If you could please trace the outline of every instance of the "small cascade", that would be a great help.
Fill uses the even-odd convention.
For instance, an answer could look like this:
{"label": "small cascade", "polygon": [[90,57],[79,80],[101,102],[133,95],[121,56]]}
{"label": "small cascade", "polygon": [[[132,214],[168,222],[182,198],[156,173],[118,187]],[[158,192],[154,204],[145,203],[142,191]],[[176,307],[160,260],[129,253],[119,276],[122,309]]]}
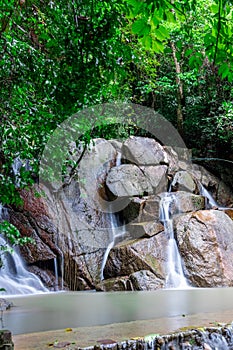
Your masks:
{"label": "small cascade", "polygon": [[121,165],[121,153],[119,152],[117,152],[116,161],[116,166],[115,164],[116,167]]}
{"label": "small cascade", "polygon": [[[209,349],[226,350],[230,348],[228,345],[226,338],[221,334],[216,332],[211,333],[203,332],[202,336],[204,345],[207,344],[209,347]],[[206,345],[205,347],[207,348]]]}
{"label": "small cascade", "polygon": [[[149,335],[144,337],[145,346],[142,348],[149,349],[156,349],[167,350],[171,349],[182,350],[196,350],[200,349],[213,350],[225,350],[232,349],[233,344],[232,339],[232,324],[221,328],[217,327],[198,329],[191,329],[185,332],[182,332],[165,335]],[[136,348],[138,344],[134,344],[134,348]],[[119,348],[122,349],[122,347]]]}
{"label": "small cascade", "polygon": [[[1,292],[8,295],[11,294],[32,294],[37,293],[48,292],[48,289],[44,287],[41,281],[35,274],[31,273],[26,269],[20,256],[15,249],[9,246],[7,242],[4,237],[0,234],[0,264],[1,262],[0,271],[0,288],[4,288],[6,292]],[[8,215],[7,210],[0,203],[0,221],[7,219]]]}
{"label": "small cascade", "polygon": [[110,212],[108,218],[109,216],[109,222],[110,226],[109,231],[110,238],[110,242],[107,247],[102,261],[100,279],[103,280],[104,280],[104,270],[109,254],[111,250],[114,246],[115,245],[118,238],[121,238],[125,236],[125,231],[124,226],[120,225],[117,214]]}
{"label": "small cascade", "polygon": [[12,249],[8,245],[5,239],[0,235],[0,247],[7,247],[9,251],[1,253],[1,258],[0,279],[0,288],[4,288],[6,290],[5,294],[9,295],[10,294],[32,294],[36,293],[49,292],[44,286],[38,277],[34,274],[27,271],[24,265],[20,256],[15,250],[11,253]]}
{"label": "small cascade", "polygon": [[[125,233],[125,229],[120,225],[119,224],[118,219],[116,214],[111,211],[111,205],[110,207],[110,211],[108,214],[108,220],[110,225],[109,230],[110,241],[108,245],[104,254],[101,266],[101,270],[100,277],[101,281],[104,280],[104,270],[109,254],[111,250],[114,246],[117,238],[123,237]],[[116,162],[115,166],[120,166],[121,164],[121,154],[122,153],[118,152],[116,158]]]}
{"label": "small cascade", "polygon": [[61,269],[60,267],[61,275],[61,290],[65,289],[64,288],[64,257],[63,252],[61,252],[60,257],[60,263]]}
{"label": "small cascade", "polygon": [[221,206],[215,201],[213,197],[207,189],[201,184],[199,184],[199,187],[200,195],[204,196],[207,200],[206,207],[206,209],[217,208],[218,210],[222,210],[233,209],[227,207]]}
{"label": "small cascade", "polygon": [[21,180],[20,176],[20,172],[21,168],[22,168],[27,171],[31,171],[32,169],[29,159],[23,160],[18,156],[14,159],[14,160],[11,167],[12,167],[12,171],[15,179],[15,185],[18,189],[20,186]]}
{"label": "small cascade", "polygon": [[55,257],[54,260],[54,268],[55,282],[55,290],[59,289],[58,288],[58,283],[59,285],[58,278],[58,270],[57,257]]}
{"label": "small cascade", "polygon": [[163,224],[165,233],[168,238],[167,256],[166,269],[166,288],[185,288],[189,287],[189,286],[184,275],[181,258],[174,235],[172,215],[171,212],[171,207],[175,204],[177,208],[177,203],[175,195],[171,193],[166,193],[162,198],[160,204],[160,220]]}
{"label": "small cascade", "polygon": [[207,189],[200,183],[199,186],[200,195],[204,196],[206,198],[208,202],[206,206],[209,210],[209,206],[211,208],[215,207],[219,208],[219,206],[217,202],[215,201],[213,197]]}
{"label": "small cascade", "polygon": [[23,164],[19,156],[17,156],[14,160],[12,165],[12,169],[15,179],[15,185],[16,187],[20,187],[20,170],[23,165]]}

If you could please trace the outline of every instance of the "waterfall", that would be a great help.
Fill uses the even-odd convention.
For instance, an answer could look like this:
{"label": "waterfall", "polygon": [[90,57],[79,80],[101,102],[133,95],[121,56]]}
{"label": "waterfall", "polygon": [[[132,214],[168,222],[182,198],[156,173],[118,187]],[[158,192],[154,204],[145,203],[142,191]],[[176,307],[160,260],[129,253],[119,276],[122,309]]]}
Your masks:
{"label": "waterfall", "polygon": [[59,285],[58,278],[58,270],[57,257],[55,257],[54,260],[54,268],[55,282],[55,290],[59,289],[58,288],[58,283]]}
{"label": "waterfall", "polygon": [[[0,235],[0,264],[1,262],[0,271],[0,288],[4,288],[6,292],[1,292],[8,295],[11,294],[32,294],[37,293],[48,292],[48,289],[44,287],[41,281],[35,274],[31,273],[26,269],[20,256],[17,251],[10,246],[2,235]],[[0,204],[0,221],[6,219],[7,215],[6,209]]]}
{"label": "waterfall", "polygon": [[212,196],[204,186],[200,183],[199,185],[200,191],[200,195],[201,195],[207,198],[208,202],[208,204],[212,209],[212,207],[216,207],[219,208],[219,206],[217,202],[216,202]]}
{"label": "waterfall", "polygon": [[233,209],[227,207],[221,206],[215,201],[213,197],[207,189],[200,183],[199,182],[199,187],[200,195],[204,196],[207,200],[206,207],[206,209],[217,208],[218,210],[222,210]]}
{"label": "waterfall", "polygon": [[[114,246],[116,242],[116,238],[123,237],[125,233],[125,229],[120,225],[117,219],[117,215],[111,211],[111,204],[110,207],[110,211],[108,214],[109,228],[109,235],[110,239],[104,254],[101,266],[101,270],[100,277],[101,281],[104,280],[104,270],[109,254],[111,250]],[[120,166],[121,164],[121,154],[122,153],[118,152],[116,158],[116,162],[115,166]]]}
{"label": "waterfall", "polygon": [[108,215],[109,225],[110,223],[109,231],[110,241],[106,248],[102,262],[101,267],[100,279],[103,280],[104,280],[104,269],[110,252],[116,243],[116,241],[117,239],[125,236],[125,230],[124,226],[120,225],[120,223],[118,219],[117,214],[110,212]]}
{"label": "waterfall", "polygon": [[163,224],[165,233],[168,238],[167,256],[166,267],[166,288],[185,288],[189,287],[189,286],[184,275],[181,258],[174,235],[172,214],[171,213],[172,206],[174,205],[178,207],[176,198],[174,194],[170,193],[165,193],[161,200],[160,205],[160,220]]}
{"label": "waterfall", "polygon": [[20,187],[20,170],[23,165],[23,164],[19,156],[17,156],[14,160],[12,165],[12,169],[15,179],[15,185],[16,187]]}
{"label": "waterfall", "polygon": [[0,288],[4,288],[6,290],[5,294],[28,294],[39,293],[48,291],[43,285],[39,278],[35,275],[26,270],[26,269],[19,254],[15,250],[11,253],[12,249],[7,243],[5,239],[0,235],[0,247],[6,247],[9,251],[1,253],[1,258],[0,279]]}

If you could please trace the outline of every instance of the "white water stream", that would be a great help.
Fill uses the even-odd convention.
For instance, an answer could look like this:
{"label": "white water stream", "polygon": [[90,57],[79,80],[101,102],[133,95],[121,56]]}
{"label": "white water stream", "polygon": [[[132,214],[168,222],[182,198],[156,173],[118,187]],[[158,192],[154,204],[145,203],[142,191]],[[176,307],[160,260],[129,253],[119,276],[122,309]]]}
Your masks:
{"label": "white water stream", "polygon": [[[0,233],[0,249],[1,247],[0,256],[1,261],[0,276],[0,288],[4,288],[6,291],[1,293],[5,295],[32,294],[36,294],[49,291],[44,286],[38,277],[34,274],[29,272],[24,265],[23,261],[17,251],[11,247],[9,245],[4,237]],[[6,219],[7,213],[6,209],[0,204],[0,221]],[[8,251],[5,251],[6,247]],[[4,250],[2,248],[4,247]]]}
{"label": "white water stream", "polygon": [[[0,270],[0,288],[4,288],[7,292],[2,292],[2,294],[12,295],[25,294],[29,294],[36,293],[36,294],[48,291],[43,285],[39,278],[35,274],[31,273],[26,269],[20,256],[14,249],[12,252],[7,252],[1,253],[1,261],[3,265]],[[5,239],[0,235],[0,246],[8,246],[8,249],[12,249],[8,245]]]}
{"label": "white water stream", "polygon": [[167,192],[162,198],[160,204],[160,219],[164,226],[164,230],[165,234],[168,238],[167,254],[166,265],[166,288],[188,288],[189,286],[183,272],[182,262],[180,254],[177,245],[174,235],[172,214],[171,213],[171,207],[174,206],[178,207],[178,203],[174,194]]}
{"label": "white water stream", "polygon": [[217,202],[215,201],[213,197],[207,189],[201,184],[199,184],[200,190],[200,195],[204,196],[208,200],[208,204],[212,209],[212,207],[216,207],[218,208],[219,206]]}
{"label": "white water stream", "polygon": [[[104,280],[104,270],[109,254],[111,250],[114,246],[117,238],[122,237],[124,236],[125,230],[121,225],[119,225],[116,214],[112,212],[111,208],[111,204],[110,206],[110,211],[108,214],[108,219],[110,227],[109,228],[109,238],[110,236],[109,243],[105,251],[102,262],[100,276],[101,281]],[[116,167],[121,165],[121,154],[122,153],[118,152],[116,158],[116,163],[115,165]]]}

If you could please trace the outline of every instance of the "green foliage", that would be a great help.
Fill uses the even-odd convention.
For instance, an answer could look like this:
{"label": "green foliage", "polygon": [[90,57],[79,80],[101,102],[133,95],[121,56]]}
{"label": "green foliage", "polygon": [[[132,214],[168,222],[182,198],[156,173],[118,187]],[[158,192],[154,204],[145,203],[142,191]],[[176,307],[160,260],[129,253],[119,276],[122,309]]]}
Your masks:
{"label": "green foliage", "polygon": [[[7,239],[7,241],[12,245],[10,246],[19,245],[23,245],[29,243],[34,243],[34,241],[32,238],[28,237],[21,237],[20,233],[16,227],[5,220],[1,222],[0,223],[0,231]],[[9,249],[5,246],[0,246],[0,250],[3,251],[8,251]]]}
{"label": "green foliage", "polygon": [[1,117],[0,130],[0,141],[1,145],[0,164],[1,181],[0,192],[0,199],[2,203],[20,205],[20,199],[12,171],[12,165],[16,156],[23,160],[30,159],[30,170],[20,169],[20,189],[31,184],[31,176],[35,177],[38,172],[40,156],[50,136],[57,126],[69,116],[86,107],[113,100],[123,96],[126,74],[122,62],[126,62],[131,56],[130,49],[122,39],[122,33],[120,27],[124,25],[124,18],[122,14],[122,3],[116,0],[104,2],[94,1],[64,1],[44,2],[26,0],[20,7],[19,2],[5,0],[1,1],[0,21],[0,113]]}
{"label": "green foliage", "polygon": [[231,41],[233,31],[232,16],[232,2],[225,0],[215,0],[203,1],[189,0],[169,2],[165,0],[143,2],[139,0],[125,0],[129,8],[128,17],[133,19],[132,28],[132,32],[137,35],[147,49],[151,48],[156,53],[164,52],[165,47],[170,39],[175,28],[182,31],[186,36],[195,40],[192,46],[199,44],[199,49],[201,45],[201,51],[194,50],[190,47],[186,49],[185,55],[189,57],[189,65],[192,67],[201,67],[202,63],[206,56],[215,65],[219,67],[218,72],[224,80],[226,77],[230,83],[233,79],[233,51]]}
{"label": "green foliage", "polygon": [[[12,0],[2,0],[0,7],[0,139],[1,146],[0,159],[0,201],[4,204],[22,205],[19,193],[20,189],[31,185],[38,174],[40,158],[45,146],[54,130],[69,116],[91,106],[120,99],[152,107],[160,112],[175,125],[178,102],[177,96],[178,80],[183,89],[184,96],[181,102],[184,121],[185,140],[188,146],[203,150],[205,143],[210,143],[213,150],[232,147],[232,98],[231,83],[233,79],[232,18],[232,2],[224,0],[185,0],[181,1],[151,0],[98,1],[94,0],[44,2],[39,0],[20,2]],[[113,129],[102,119],[101,112],[88,132],[83,122],[83,140],[87,145],[93,137],[102,136],[109,138],[119,135],[123,137],[138,132],[133,126],[119,125]],[[30,168],[22,166],[17,180],[13,174],[12,166],[17,156],[23,161],[30,160]],[[171,42],[175,47],[175,55],[182,72],[176,73]]]}

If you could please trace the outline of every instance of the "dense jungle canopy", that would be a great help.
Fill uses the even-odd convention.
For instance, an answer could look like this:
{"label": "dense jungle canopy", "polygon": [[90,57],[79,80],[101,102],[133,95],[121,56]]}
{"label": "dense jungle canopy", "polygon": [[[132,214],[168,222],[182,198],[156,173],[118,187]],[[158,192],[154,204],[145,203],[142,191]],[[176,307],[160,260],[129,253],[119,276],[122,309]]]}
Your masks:
{"label": "dense jungle canopy", "polygon": [[[128,101],[150,107],[159,112],[177,128],[188,146],[197,157],[217,157],[232,160],[233,140],[233,48],[232,44],[233,24],[233,2],[224,0],[143,0],[33,0],[0,0],[0,141],[1,145],[0,164],[1,187],[0,196],[2,204],[13,204],[18,201],[16,185],[12,175],[12,163],[17,157],[30,160],[30,167],[22,167],[20,186],[24,187],[32,182],[38,171],[40,157],[44,147],[50,136],[57,126],[69,116],[84,108],[102,103],[120,100]],[[96,131],[94,136],[112,137],[112,131],[104,124]]]}

